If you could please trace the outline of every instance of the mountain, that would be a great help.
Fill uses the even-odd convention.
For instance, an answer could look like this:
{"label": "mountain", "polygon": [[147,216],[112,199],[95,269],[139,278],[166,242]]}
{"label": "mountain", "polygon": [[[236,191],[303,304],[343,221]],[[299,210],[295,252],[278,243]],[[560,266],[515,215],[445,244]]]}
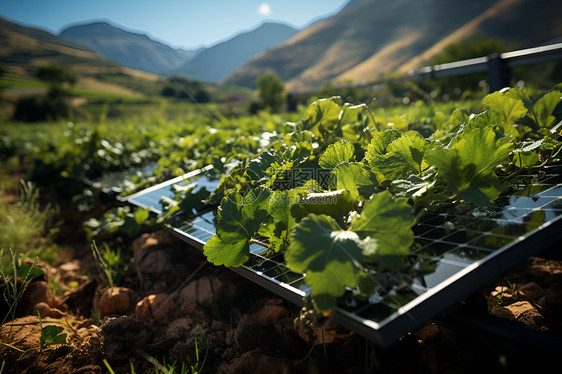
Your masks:
{"label": "mountain", "polygon": [[[48,32],[35,28],[27,27],[14,23],[0,17],[0,62],[7,65],[11,64],[20,66],[22,68],[32,65],[33,61],[39,60],[51,59],[64,56],[66,59],[77,63],[82,62],[100,63],[105,64],[97,54],[90,49],[72,42],[61,39]],[[116,64],[107,62],[112,66],[117,66]]]}
{"label": "mountain", "polygon": [[487,10],[442,39],[433,46],[411,59],[408,63],[401,66],[399,71],[406,72],[419,66],[435,57],[446,45],[466,39],[472,35],[479,34],[497,38],[507,43],[517,44],[519,48],[527,48],[559,42],[562,37],[562,24],[560,20],[562,16],[562,2],[555,0],[542,0],[538,2],[530,0],[503,0],[497,2]]}
{"label": "mountain", "polygon": [[276,23],[265,23],[251,31],[242,33],[226,41],[213,46],[199,53],[193,58],[175,69],[175,73],[179,74],[183,74],[195,79],[216,83],[218,82],[241,66],[255,55],[283,42],[288,39],[294,36],[298,31],[288,25]]}
{"label": "mountain", "polygon": [[67,28],[60,33],[60,38],[81,44],[109,59],[128,67],[153,73],[168,76],[172,70],[182,63],[194,57],[201,50],[190,51],[172,48],[162,43],[153,40],[143,34],[129,32],[104,22],[92,23],[74,26]]}
{"label": "mountain", "polygon": [[23,26],[0,17],[0,65],[7,71],[6,75],[15,79],[35,79],[35,73],[38,66],[47,65],[60,66],[75,74],[78,78],[75,88],[88,89],[130,95],[137,95],[144,91],[156,92],[158,81],[164,81],[160,76],[124,67],[99,55],[87,47],[60,38],[48,32],[36,28]]}
{"label": "mountain", "polygon": [[441,51],[446,44],[466,39],[478,33],[488,37],[498,38],[508,43],[517,42],[522,48],[535,46],[562,35],[562,25],[559,21],[562,13],[562,3],[558,0],[477,0],[455,2],[448,0],[353,0],[337,14],[312,25],[284,43],[257,56],[225,79],[225,83],[254,87],[257,77],[267,71],[272,71],[286,82],[286,88],[293,91],[320,87],[326,81],[338,82],[351,81],[358,82],[372,80],[393,71],[405,71],[424,63]]}

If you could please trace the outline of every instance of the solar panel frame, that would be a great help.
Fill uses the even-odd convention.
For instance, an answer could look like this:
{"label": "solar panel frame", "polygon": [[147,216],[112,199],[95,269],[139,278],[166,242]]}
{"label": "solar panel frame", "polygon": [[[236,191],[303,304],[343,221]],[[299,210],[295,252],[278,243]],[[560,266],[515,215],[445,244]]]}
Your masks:
{"label": "solar panel frame", "polygon": [[[442,269],[426,278],[414,279],[408,287],[409,294],[393,293],[392,289],[387,295],[371,295],[370,300],[359,300],[353,296],[353,290],[348,290],[332,314],[333,320],[368,338],[378,345],[387,346],[430,319],[437,318],[470,294],[481,289],[492,280],[502,276],[530,256],[536,256],[558,241],[557,234],[562,232],[562,175],[557,165],[544,175],[524,175],[517,177],[511,188],[513,193],[502,197],[508,208],[496,205],[486,209],[472,209],[468,215],[451,215],[447,213],[431,213],[414,226],[415,240],[411,256],[428,262],[435,261]],[[244,266],[230,269],[297,305],[304,305],[304,299],[310,294],[310,289],[304,282],[304,275],[290,271],[280,259],[265,257],[265,248],[255,244],[250,247],[251,258]],[[177,237],[201,250],[208,239],[214,235],[213,224],[214,212],[210,211],[184,221],[179,215],[164,226]],[[124,199],[131,204],[148,208],[147,204],[142,202],[142,197],[150,193],[162,192],[176,183],[185,183],[202,176],[208,168],[156,185]],[[524,220],[530,215],[531,221],[537,212],[544,212],[544,223],[539,223]],[[454,252],[462,249],[474,254],[475,258],[464,258]],[[523,234],[517,231],[517,225],[525,225]],[[152,206],[154,213],[161,212]],[[452,221],[464,223],[455,225]],[[537,191],[525,192],[528,189]]]}

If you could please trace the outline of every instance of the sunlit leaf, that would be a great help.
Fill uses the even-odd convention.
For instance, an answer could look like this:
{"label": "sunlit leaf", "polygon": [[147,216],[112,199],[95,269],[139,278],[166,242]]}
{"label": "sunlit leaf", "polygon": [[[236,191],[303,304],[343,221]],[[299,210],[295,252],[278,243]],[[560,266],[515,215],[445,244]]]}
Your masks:
{"label": "sunlit leaf", "polygon": [[267,238],[272,249],[276,251],[285,251],[290,241],[289,236],[297,221],[291,212],[294,206],[300,202],[302,193],[295,190],[288,191],[273,191],[269,197],[268,202],[267,211],[269,215],[267,220],[259,227],[259,234]]}
{"label": "sunlit leaf", "polygon": [[522,151],[514,154],[513,157],[513,163],[519,168],[528,168],[536,165],[539,161],[539,157],[537,151]]}
{"label": "sunlit leaf", "polygon": [[258,188],[243,196],[236,192],[230,194],[223,198],[217,214],[216,236],[210,239],[204,246],[204,253],[208,260],[216,265],[235,266],[240,266],[249,258],[249,242],[256,234],[260,226],[267,216],[268,201],[270,194],[268,190],[262,188]]}
{"label": "sunlit leaf", "polygon": [[365,156],[371,169],[380,183],[389,180],[389,181],[406,178],[410,174],[419,174],[429,165],[423,160],[425,152],[429,149],[429,144],[424,138],[419,135],[408,135],[397,137],[394,131],[378,134],[388,134],[383,137],[375,136],[368,148]]}
{"label": "sunlit leaf", "polygon": [[482,104],[491,109],[500,115],[502,120],[506,126],[512,126],[515,122],[526,114],[528,110],[525,106],[522,100],[516,99],[508,96],[498,91],[495,92],[484,97]]}
{"label": "sunlit leaf", "polygon": [[449,149],[443,148],[437,148],[427,152],[425,158],[428,163],[436,167],[438,172],[446,180],[448,191],[458,194],[462,198],[478,205],[486,205],[497,198],[503,187],[494,173],[494,168],[504,160],[510,153],[513,146],[505,138],[496,140],[496,135],[492,128],[481,128],[477,127],[466,131],[457,137],[457,141]]}
{"label": "sunlit leaf", "polygon": [[560,102],[562,98],[562,93],[559,91],[551,91],[540,98],[533,106],[533,112],[535,116],[536,120],[538,126],[542,128],[550,128],[555,123],[556,119],[552,114],[557,106]]}
{"label": "sunlit leaf", "polygon": [[334,307],[338,296],[342,295],[346,287],[353,287],[357,284],[360,271],[359,265],[363,258],[363,252],[358,243],[360,239],[356,233],[342,230],[336,221],[330,216],[310,214],[295,229],[292,234],[292,241],[285,255],[287,266],[294,271],[306,273],[305,281],[311,288],[311,293],[316,307],[320,310],[328,310]]}
{"label": "sunlit leaf", "polygon": [[384,191],[373,196],[371,200],[367,202],[359,218],[354,220],[350,226],[350,230],[354,231],[362,238],[370,237],[376,240],[377,244],[377,249],[372,258],[374,262],[385,268],[396,268],[401,262],[404,256],[409,252],[409,248],[413,241],[413,234],[411,227],[414,222],[413,210],[405,198],[394,198],[388,191]]}
{"label": "sunlit leaf", "polygon": [[362,163],[349,163],[345,162],[337,165],[332,172],[335,178],[336,188],[339,190],[343,189],[349,191],[350,197],[353,201],[357,200],[361,196],[367,198],[374,193],[378,185],[372,173],[365,169]]}
{"label": "sunlit leaf", "polygon": [[333,169],[339,164],[343,162],[350,162],[354,161],[355,157],[354,153],[355,149],[352,143],[348,141],[339,141],[335,143],[328,146],[322,155],[319,160],[319,166],[325,169]]}

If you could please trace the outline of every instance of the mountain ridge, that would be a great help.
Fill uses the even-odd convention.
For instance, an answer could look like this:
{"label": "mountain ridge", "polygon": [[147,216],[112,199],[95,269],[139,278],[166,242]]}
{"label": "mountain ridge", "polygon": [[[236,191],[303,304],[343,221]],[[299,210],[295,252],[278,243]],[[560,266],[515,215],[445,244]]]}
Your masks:
{"label": "mountain ridge", "polygon": [[[28,29],[16,24],[4,25],[4,30],[12,29],[35,35],[59,53],[66,48],[72,49],[71,55],[98,61],[99,55],[125,66],[166,76],[185,75],[193,79],[254,88],[258,77],[269,70],[285,81],[288,91],[316,89],[326,82],[339,83],[374,81],[391,72],[404,73],[423,64],[427,64],[450,43],[462,41],[476,34],[499,39],[511,45],[514,40],[519,41],[518,49],[536,46],[562,38],[562,23],[558,21],[562,13],[562,3],[558,0],[541,0],[539,7],[536,0],[475,0],[468,2],[454,3],[447,0],[352,0],[336,14],[314,22],[300,32],[285,23],[266,22],[248,31],[242,30],[237,34],[210,47],[191,51],[171,47],[144,34],[128,31],[105,21],[70,26],[60,33],[64,40],[39,29]],[[259,34],[259,39],[251,39]]]}
{"label": "mountain ridge", "polygon": [[[339,83],[352,81],[357,82],[378,79],[388,73],[395,71],[403,72],[414,66],[429,62],[428,58],[444,47],[444,42],[431,53],[423,54],[442,40],[453,42],[461,41],[478,32],[487,37],[497,38],[509,44],[515,39],[519,40],[522,47],[529,47],[562,35],[562,24],[558,21],[562,12],[562,3],[554,0],[542,0],[539,7],[535,0],[478,0],[467,2],[451,2],[447,0],[354,0],[335,15],[315,24],[296,35],[282,45],[254,58],[225,79],[225,83],[254,87],[256,78],[267,71],[272,71],[286,82],[286,89],[294,91],[319,88],[325,82]],[[459,31],[481,16],[469,32]],[[489,10],[495,7],[501,8],[503,12]],[[417,56],[427,57],[411,61]],[[491,14],[483,17],[488,10]]]}
{"label": "mountain ridge", "polygon": [[296,34],[297,30],[287,24],[275,22],[265,22],[257,27],[248,31],[242,31],[226,41],[220,42],[206,49],[174,70],[178,74],[184,74],[192,78],[210,82],[217,83],[241,66],[251,58],[273,46],[278,45]]}
{"label": "mountain ridge", "polygon": [[[77,76],[75,88],[137,97],[146,91],[155,92],[154,89],[158,87],[158,80],[163,81],[162,77],[146,72],[137,70],[123,66],[100,55],[89,48],[60,38],[50,32],[34,27],[24,26],[0,17],[0,63],[8,79],[31,81],[36,80],[36,71],[39,66],[59,66]],[[25,94],[26,88],[20,90]]]}
{"label": "mountain ridge", "polygon": [[83,45],[111,60],[128,67],[164,76],[179,75],[185,75],[190,78],[205,81],[212,83],[217,83],[242,65],[254,56],[273,46],[277,45],[296,34],[299,31],[284,23],[276,22],[265,22],[254,28],[247,31],[243,30],[229,38],[209,47],[189,51],[171,47],[164,43],[154,40],[144,33],[129,31],[118,25],[113,24],[107,21],[97,21],[88,23],[77,24],[64,29],[59,35],[63,39]]}
{"label": "mountain ridge", "polygon": [[107,58],[128,67],[161,75],[167,75],[179,64],[195,56],[200,50],[190,51],[171,47],[161,42],[154,40],[144,33],[128,31],[107,21],[98,21],[94,22],[78,24],[66,28],[59,33],[60,38],[84,45]]}

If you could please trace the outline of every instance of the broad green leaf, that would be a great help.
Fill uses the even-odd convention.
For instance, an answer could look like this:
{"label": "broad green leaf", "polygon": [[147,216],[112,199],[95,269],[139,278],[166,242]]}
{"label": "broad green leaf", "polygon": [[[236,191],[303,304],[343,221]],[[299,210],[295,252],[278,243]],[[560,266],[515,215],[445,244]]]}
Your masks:
{"label": "broad green leaf", "polygon": [[366,104],[352,105],[347,103],[342,106],[339,116],[339,120],[342,126],[352,122],[360,120],[360,116],[365,113],[368,109]]}
{"label": "broad green leaf", "polygon": [[325,215],[310,214],[297,225],[291,236],[291,243],[285,255],[287,266],[293,271],[305,273],[305,281],[311,288],[311,292],[316,308],[322,311],[332,309],[336,304],[336,299],[344,293],[346,287],[355,287],[359,279],[359,275],[361,271],[360,264],[363,258],[363,250],[357,243],[361,241],[357,234],[349,231],[343,231],[334,219]]}
{"label": "broad green leaf", "polygon": [[357,296],[361,297],[365,297],[365,295],[371,295],[376,292],[378,286],[380,286],[377,280],[373,275],[366,272],[361,272],[358,281],[358,287],[360,292]]}
{"label": "broad green leaf", "polygon": [[350,191],[344,190],[338,190],[322,193],[310,193],[302,197],[298,206],[293,207],[292,212],[293,216],[299,220],[311,213],[318,214],[326,214],[333,218],[339,223],[341,227],[344,227],[346,218],[350,211],[354,209],[355,202],[351,197]]}
{"label": "broad green leaf", "polygon": [[429,166],[423,160],[424,155],[429,147],[429,143],[425,139],[419,135],[406,135],[398,138],[387,145],[384,153],[377,152],[382,147],[373,143],[369,145],[365,156],[371,169],[376,176],[379,183],[389,180],[403,179],[412,174],[418,175]]}
{"label": "broad green leaf", "polygon": [[334,128],[339,122],[339,118],[341,110],[341,107],[331,99],[321,99],[311,104],[307,109],[305,113],[304,118],[301,122],[302,130],[309,130],[317,126],[322,126],[325,128]]}
{"label": "broad green leaf", "polygon": [[258,157],[250,162],[245,171],[245,175],[251,179],[253,186],[263,186],[274,189],[287,190],[296,187],[298,183],[295,180],[296,175],[293,171],[303,164],[312,155],[313,149],[310,143],[302,142],[304,143],[298,143],[282,151],[277,151],[273,154],[269,152],[264,152]]}
{"label": "broad green leaf", "polygon": [[261,184],[270,178],[270,174],[267,173],[268,169],[275,163],[280,161],[279,157],[269,152],[263,152],[256,158],[250,161],[247,168],[246,167],[245,173],[250,179],[256,182],[256,184]]}
{"label": "broad green leaf", "polygon": [[267,172],[270,176],[268,180],[263,183],[263,179],[261,184],[268,188],[284,190],[290,189],[295,187],[293,169],[295,165],[292,161],[285,160],[280,163],[275,163],[271,165]]}
{"label": "broad green leaf", "polygon": [[420,135],[412,135],[410,136],[403,136],[392,143],[391,143],[387,149],[387,153],[395,153],[400,155],[401,157],[410,168],[420,174],[428,165],[423,160],[423,156],[425,152],[429,147],[429,143]]}
{"label": "broad green leaf", "polygon": [[245,197],[238,193],[234,192],[224,197],[218,210],[217,215],[216,236],[210,239],[204,246],[204,253],[207,257],[209,261],[216,265],[235,266],[240,266],[249,258],[249,242],[256,234],[260,226],[267,216],[268,199],[270,195],[269,191],[263,188],[258,188],[250,191]]}
{"label": "broad green leaf", "polygon": [[444,113],[439,111],[434,114],[431,118],[431,123],[438,131],[435,133],[438,134],[442,131],[438,130],[443,129],[448,125],[451,120],[452,117],[458,109],[457,109],[452,113],[451,117],[446,116]]}
{"label": "broad green leaf", "polygon": [[473,163],[477,166],[478,172],[492,171],[492,169],[503,161],[509,154],[513,147],[508,138],[497,139],[496,135],[492,129],[489,128],[485,129],[474,129],[463,133],[459,140],[452,148],[459,151],[461,158],[465,161]]}
{"label": "broad green leaf", "polygon": [[307,130],[304,130],[300,131],[295,131],[285,135],[285,138],[289,144],[294,144],[303,142],[312,143],[314,138],[314,134],[311,132]]}
{"label": "broad green leaf", "polygon": [[292,147],[288,147],[283,154],[283,160],[289,160],[293,162],[298,165],[310,158],[314,150],[313,145],[309,142],[302,142],[294,144]]}
{"label": "broad green leaf", "polygon": [[342,295],[347,287],[356,287],[364,270],[361,264],[364,259],[375,263],[384,268],[398,268],[413,241],[413,233],[410,228],[414,221],[412,210],[405,199],[394,199],[390,193],[386,191],[376,195],[366,203],[360,218],[354,219],[349,230],[342,230],[341,225],[334,219],[324,214],[310,214],[299,223],[291,233],[291,242],[285,254],[287,266],[294,271],[306,273],[305,281],[311,288],[311,292],[316,308],[320,310],[332,309],[335,305],[337,297]]}
{"label": "broad green leaf", "polygon": [[160,203],[163,207],[160,219],[163,220],[180,211],[187,217],[195,215],[206,207],[205,201],[209,198],[210,194],[204,187],[196,193],[188,193],[182,196],[178,196],[174,199],[164,196],[161,198]]}
{"label": "broad green leaf", "polygon": [[48,325],[41,328],[41,332],[40,341],[41,347],[45,347],[50,345],[59,344],[66,344],[67,335],[66,333],[62,333],[63,329],[62,327],[53,325]]}
{"label": "broad green leaf", "polygon": [[139,207],[134,213],[134,218],[137,225],[140,225],[148,219],[150,215],[150,209],[148,208],[141,208]]}
{"label": "broad green leaf", "polygon": [[225,197],[221,203],[218,213],[218,221],[217,228],[230,231],[241,231],[246,233],[250,238],[254,234],[266,215],[267,203],[270,192],[266,189],[262,188],[258,188],[250,191],[247,195],[243,196],[238,193],[232,193]]}
{"label": "broad green leaf", "polygon": [[527,224],[527,232],[530,232],[535,229],[546,221],[546,215],[545,210],[540,209],[542,210],[537,210],[532,213],[533,214],[527,215],[526,215],[523,221]]}
{"label": "broad green leaf", "polygon": [[405,197],[409,198],[413,196],[417,196],[422,194],[429,188],[434,185],[434,182],[428,182],[414,175],[410,175],[408,178],[400,180],[396,180],[391,183],[390,189],[396,196]]}
{"label": "broad green leaf", "polygon": [[336,187],[338,190],[343,189],[349,191],[351,200],[356,201],[361,196],[367,198],[373,194],[378,186],[378,185],[372,173],[365,169],[362,163],[349,163],[345,162],[337,165],[332,172],[335,178],[336,183]]}
{"label": "broad green leaf", "polygon": [[539,90],[529,89],[525,87],[516,88],[518,87],[513,87],[508,90],[502,93],[507,97],[522,101],[525,106],[528,110],[532,110],[534,103],[543,95],[537,91]]}
{"label": "broad green leaf", "polygon": [[540,98],[533,106],[533,112],[538,126],[542,128],[550,128],[555,123],[556,119],[552,114],[557,106],[560,102],[562,98],[562,93],[559,91],[551,91]]}
{"label": "broad green leaf", "polygon": [[116,231],[120,231],[124,233],[130,237],[134,237],[138,234],[138,230],[140,225],[138,224],[134,215],[130,213],[129,213],[125,215],[124,214],[122,224],[118,227],[116,227],[112,230]]}
{"label": "broad green leaf", "polygon": [[249,259],[249,241],[248,236],[241,232],[235,232],[223,231],[220,236],[216,235],[209,239],[204,246],[204,254],[207,258],[208,261],[218,266],[220,265],[236,267],[243,265]]}
{"label": "broad green leaf", "polygon": [[519,168],[528,168],[536,165],[539,161],[539,157],[537,151],[522,151],[514,154],[513,157],[513,163]]}
{"label": "broad green leaf", "polygon": [[413,241],[413,234],[411,227],[414,222],[413,210],[405,198],[394,198],[388,191],[384,191],[373,196],[365,205],[360,217],[353,220],[349,229],[355,232],[362,238],[371,238],[375,240],[377,244],[377,248],[373,255],[369,257],[376,263],[385,268],[397,268],[400,264],[404,256],[409,252],[409,248]]}
{"label": "broad green leaf", "polygon": [[[508,124],[503,120],[501,115],[492,110],[488,110],[481,113],[471,116],[463,128],[460,129],[460,133],[471,130],[475,128],[492,128],[496,133],[496,139],[503,137],[510,136],[516,139],[519,139],[521,135],[519,131],[520,127],[518,124]],[[457,140],[457,138],[453,138],[451,144],[454,144]]]}
{"label": "broad green leaf", "polygon": [[447,122],[447,125],[454,127],[459,126],[467,122],[470,118],[470,114],[466,109],[458,108],[453,111],[453,112]]}
{"label": "broad green leaf", "polygon": [[496,135],[491,128],[474,127],[466,130],[458,136],[455,142],[450,149],[440,148],[434,149],[427,152],[425,158],[428,163],[436,167],[438,172],[446,181],[448,190],[477,205],[487,205],[498,197],[502,187],[494,173],[494,168],[499,164],[510,154],[512,147],[507,138],[496,140]]}
{"label": "broad green leaf", "polygon": [[189,213],[196,214],[202,210],[206,207],[205,201],[210,197],[210,193],[205,187],[201,187],[197,192],[193,192],[193,189],[186,193],[180,196],[179,205],[180,209],[184,212]]}
{"label": "broad green leaf", "polygon": [[396,129],[401,131],[405,131],[408,130],[409,124],[408,120],[406,119],[404,115],[398,115],[391,117],[387,118],[387,125],[389,128]]}
{"label": "broad green leaf", "polygon": [[340,123],[342,131],[342,138],[351,141],[355,144],[371,140],[371,130],[378,131],[373,117],[369,111],[369,109],[366,104],[355,105],[354,106],[347,103],[343,105],[340,115]]}
{"label": "broad green leaf", "polygon": [[[464,127],[460,128],[457,135],[462,135],[463,132],[471,130],[475,128],[490,128],[495,129],[496,127],[503,130],[503,123],[499,114],[491,110],[488,110],[481,113],[471,116],[468,120]],[[452,140],[451,145],[455,143],[457,139],[457,136]],[[518,134],[515,129],[513,130]]]}
{"label": "broad green leaf", "polygon": [[28,280],[32,280],[41,276],[44,274],[44,271],[36,266],[32,265],[23,265],[17,269],[17,275],[23,279],[27,281]]}
{"label": "broad green leaf", "polygon": [[296,223],[296,220],[291,213],[293,206],[299,203],[301,198],[302,193],[295,190],[287,191],[273,191],[269,197],[267,211],[269,215],[268,219],[259,227],[259,234],[269,239],[270,247],[276,251],[285,251],[289,243],[289,235]]}
{"label": "broad green leaf", "polygon": [[354,153],[355,149],[352,143],[348,141],[342,140],[328,146],[324,152],[320,157],[319,162],[319,166],[325,169],[333,169],[339,164],[343,162],[350,162],[354,161],[355,157]]}
{"label": "broad green leaf", "polygon": [[386,130],[387,131],[375,133],[367,149],[366,158],[369,153],[371,156],[378,155],[384,155],[388,146],[394,141],[401,137],[400,131],[396,129]]}
{"label": "broad green leaf", "polygon": [[324,192],[323,188],[316,179],[310,179],[304,183],[302,187],[304,189],[308,190],[312,192]]}
{"label": "broad green leaf", "polygon": [[505,124],[505,126],[512,126],[515,122],[526,114],[528,110],[525,106],[522,100],[510,97],[500,92],[497,91],[484,97],[482,104],[498,113]]}
{"label": "broad green leaf", "polygon": [[489,174],[478,174],[472,179],[470,187],[459,192],[459,197],[464,200],[469,201],[479,206],[483,206],[488,205],[497,198],[505,186],[501,184],[501,183],[493,173]]}

